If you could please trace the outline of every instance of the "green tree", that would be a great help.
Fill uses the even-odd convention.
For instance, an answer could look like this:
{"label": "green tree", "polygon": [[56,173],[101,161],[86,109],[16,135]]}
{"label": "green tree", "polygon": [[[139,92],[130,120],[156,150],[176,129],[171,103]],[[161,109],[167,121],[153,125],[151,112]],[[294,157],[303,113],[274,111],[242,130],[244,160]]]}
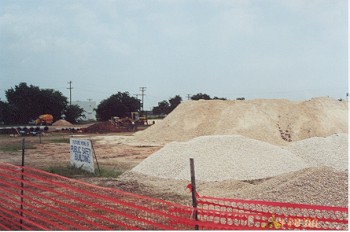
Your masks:
{"label": "green tree", "polygon": [[221,98],[215,96],[215,97],[211,99],[215,100],[227,100],[227,98]]}
{"label": "green tree", "polygon": [[4,111],[6,110],[4,110],[6,106],[6,103],[5,103],[0,100],[0,124],[5,121],[4,118]]}
{"label": "green tree", "polygon": [[63,93],[54,90],[52,89],[42,89],[40,92],[38,105],[39,115],[47,113],[52,114],[55,120],[59,119],[61,116],[66,110],[68,106],[68,102],[66,97],[61,94]]}
{"label": "green tree", "polygon": [[15,122],[15,112],[14,107],[9,104],[5,102],[0,101],[0,122],[2,122],[6,124],[14,124]]}
{"label": "green tree", "polygon": [[201,100],[199,99],[208,100],[227,100],[227,98],[221,98],[214,96],[214,98],[211,98],[208,94],[202,93],[198,93],[194,95],[191,98],[191,100]]}
{"label": "green tree", "polygon": [[31,85],[29,86],[25,83],[21,83],[10,89],[5,92],[8,103],[7,114],[10,114],[11,123],[27,123],[31,120],[36,119],[39,115],[44,114],[53,114],[54,119],[58,119],[64,111],[67,105],[67,98],[59,92],[52,89],[39,89],[39,87]]}
{"label": "green tree", "polygon": [[134,97],[130,96],[128,92],[117,92],[119,93],[113,95],[106,99],[102,100],[100,104],[98,105],[96,110],[97,118],[100,120],[104,121],[108,120],[112,117],[114,116],[123,117],[128,116],[128,113],[133,112],[139,111],[141,105],[140,100]]}
{"label": "green tree", "polygon": [[156,115],[160,115],[167,114],[169,112],[170,104],[169,105],[168,101],[164,100],[165,101],[158,102],[158,106],[154,107],[153,108],[152,112],[154,112],[152,113]]}
{"label": "green tree", "polygon": [[177,95],[175,97],[171,98],[167,101],[168,100],[164,100],[160,102],[158,102],[158,106],[154,107],[153,108],[152,110],[153,114],[158,115],[168,114],[174,110],[182,101],[182,100],[181,96]]}
{"label": "green tree", "polygon": [[211,97],[207,94],[203,93],[205,94],[201,93],[198,93],[194,95],[190,98],[193,100],[198,100],[202,99],[207,100],[211,100]]}
{"label": "green tree", "polygon": [[174,97],[169,99],[170,106],[168,110],[168,113],[172,112],[182,101],[182,100],[181,96],[177,95]]}
{"label": "green tree", "polygon": [[66,120],[72,123],[76,123],[79,118],[85,118],[84,112],[85,112],[82,108],[77,105],[70,105],[72,106],[68,106],[64,113],[66,117],[65,120]]}

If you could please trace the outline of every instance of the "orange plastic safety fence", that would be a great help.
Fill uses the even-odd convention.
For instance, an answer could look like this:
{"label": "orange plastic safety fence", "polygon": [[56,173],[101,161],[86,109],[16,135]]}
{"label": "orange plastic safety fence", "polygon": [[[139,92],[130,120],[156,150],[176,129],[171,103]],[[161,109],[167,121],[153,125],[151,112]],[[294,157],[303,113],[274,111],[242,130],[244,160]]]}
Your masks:
{"label": "orange plastic safety fence", "polygon": [[[224,225],[239,225],[244,227],[247,229],[291,229],[324,230],[348,230],[348,208],[309,205],[305,204],[296,204],[276,202],[245,200],[205,197],[200,197],[198,200],[198,205],[200,217],[202,221],[212,221],[214,219]],[[249,216],[239,219],[229,219],[228,215],[234,215],[238,213],[245,213]],[[216,216],[205,214],[200,214],[201,210],[199,209],[211,210],[222,213],[217,213]]]}
{"label": "orange plastic safety fence", "polygon": [[[27,167],[20,167],[8,164],[0,163],[0,228],[15,230],[19,229],[38,230],[130,230],[146,229],[148,230],[159,229],[194,229],[196,222],[191,218],[187,218],[185,213],[178,212],[191,212],[192,208],[165,201],[129,193],[110,188],[105,188],[88,184],[80,181],[74,180],[35,169]],[[24,187],[21,187],[22,182]]]}
{"label": "orange plastic safety fence", "polygon": [[[329,216],[318,217],[319,207],[313,208],[298,207],[302,210],[309,209],[307,219],[317,218],[317,226],[311,227],[301,227],[289,222],[305,218],[296,211],[297,207],[293,208],[294,215],[289,212],[291,206],[279,206],[264,202],[248,201],[200,197],[198,201],[198,208],[196,209],[162,200],[125,192],[116,189],[100,187],[28,167],[20,167],[0,162],[0,230],[157,230],[161,229],[170,230],[192,230],[196,228],[200,229],[221,230],[270,229],[272,225],[282,219],[289,219],[280,228],[328,229],[321,226],[329,222],[338,224],[327,228],[347,228],[347,209],[341,208],[334,209],[334,214],[330,214],[333,208],[326,208]],[[194,210],[197,210],[198,220],[193,219]],[[310,226],[315,222],[309,221]],[[304,225],[306,221],[300,223]],[[271,220],[270,224],[266,223]]]}

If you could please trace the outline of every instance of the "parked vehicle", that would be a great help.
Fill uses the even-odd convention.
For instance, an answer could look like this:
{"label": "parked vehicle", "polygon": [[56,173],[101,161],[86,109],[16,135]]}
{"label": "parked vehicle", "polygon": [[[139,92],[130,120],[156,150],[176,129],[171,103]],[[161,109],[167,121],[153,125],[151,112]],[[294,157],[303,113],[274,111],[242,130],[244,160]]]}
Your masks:
{"label": "parked vehicle", "polygon": [[35,121],[35,124],[38,125],[52,125],[53,121],[53,116],[50,114],[42,114],[44,115],[40,115]]}

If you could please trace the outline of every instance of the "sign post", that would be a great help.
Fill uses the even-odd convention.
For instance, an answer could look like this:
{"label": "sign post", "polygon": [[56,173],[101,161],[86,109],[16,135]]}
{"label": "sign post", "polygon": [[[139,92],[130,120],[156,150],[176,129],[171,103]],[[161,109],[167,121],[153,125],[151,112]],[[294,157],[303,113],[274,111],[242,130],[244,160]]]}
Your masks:
{"label": "sign post", "polygon": [[79,168],[91,173],[95,173],[94,164],[93,153],[92,144],[90,140],[71,138],[70,139],[70,165]]}
{"label": "sign post", "polygon": [[99,174],[101,177],[101,172],[97,158],[95,150],[93,146],[93,144],[91,140],[90,139],[92,150],[94,155],[98,170],[99,170]]}

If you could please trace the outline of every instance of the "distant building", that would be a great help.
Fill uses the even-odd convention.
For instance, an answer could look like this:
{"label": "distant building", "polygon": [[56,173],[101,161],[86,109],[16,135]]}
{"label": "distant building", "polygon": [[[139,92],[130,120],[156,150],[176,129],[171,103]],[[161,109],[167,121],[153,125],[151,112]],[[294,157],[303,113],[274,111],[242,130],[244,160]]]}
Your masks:
{"label": "distant building", "polygon": [[84,121],[91,120],[96,120],[96,112],[93,110],[97,108],[96,106],[96,102],[94,101],[75,101],[71,104],[77,105],[82,108],[85,112],[84,111],[85,118],[83,118]]}

